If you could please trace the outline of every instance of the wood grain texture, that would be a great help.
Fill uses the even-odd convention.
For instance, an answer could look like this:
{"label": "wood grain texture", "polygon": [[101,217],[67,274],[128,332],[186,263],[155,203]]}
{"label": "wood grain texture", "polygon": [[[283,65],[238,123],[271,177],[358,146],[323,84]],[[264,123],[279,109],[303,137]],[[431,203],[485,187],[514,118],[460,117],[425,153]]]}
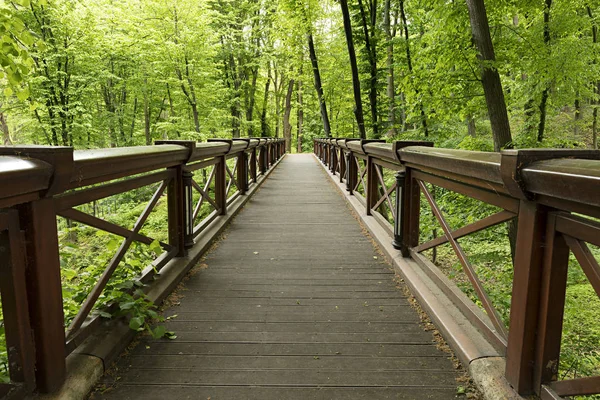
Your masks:
{"label": "wood grain texture", "polygon": [[179,336],[175,340],[143,338],[104,378],[103,383],[109,390],[94,392],[92,399],[330,399],[456,399],[456,372],[447,354],[437,349],[432,334],[421,329],[418,317],[393,279],[394,275],[350,213],[343,199],[325,178],[315,159],[309,155],[288,155],[230,226],[225,239],[203,261],[208,267],[194,274],[180,293],[179,304],[164,311],[166,316],[175,316],[166,325]]}

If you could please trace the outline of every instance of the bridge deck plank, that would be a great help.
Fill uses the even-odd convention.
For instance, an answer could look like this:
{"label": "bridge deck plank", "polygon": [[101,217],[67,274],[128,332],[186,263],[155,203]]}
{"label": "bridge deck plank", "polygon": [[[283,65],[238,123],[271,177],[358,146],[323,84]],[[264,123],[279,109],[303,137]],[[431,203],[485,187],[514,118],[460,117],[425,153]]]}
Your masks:
{"label": "bridge deck plank", "polygon": [[394,275],[347,209],[343,199],[323,176],[324,172],[311,155],[287,156],[228,229],[225,240],[202,261],[207,267],[194,274],[180,293],[179,304],[165,310],[165,316],[176,316],[166,323],[179,337],[174,340],[154,340],[145,336],[102,380],[109,390],[94,392],[92,399],[262,399],[452,399],[456,397],[456,372],[447,354],[438,349],[432,335],[420,327],[419,318],[393,280]]}

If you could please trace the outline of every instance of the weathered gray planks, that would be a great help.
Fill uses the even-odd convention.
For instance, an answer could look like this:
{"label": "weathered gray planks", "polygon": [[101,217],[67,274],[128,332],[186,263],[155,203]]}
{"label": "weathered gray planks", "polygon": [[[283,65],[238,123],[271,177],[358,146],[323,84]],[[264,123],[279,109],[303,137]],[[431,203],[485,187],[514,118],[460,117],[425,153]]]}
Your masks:
{"label": "weathered gray planks", "polygon": [[343,199],[326,179],[312,155],[288,155],[232,224],[224,240],[204,261],[209,266],[190,278],[179,305],[164,311],[167,316],[178,315],[167,323],[179,338],[173,341],[144,338],[104,379],[105,384],[115,386],[111,390],[95,393],[92,398],[113,399],[350,399],[450,399],[456,396],[456,373],[446,354],[437,349],[431,334],[420,329],[418,317],[394,282],[389,266],[383,262],[348,210]]}

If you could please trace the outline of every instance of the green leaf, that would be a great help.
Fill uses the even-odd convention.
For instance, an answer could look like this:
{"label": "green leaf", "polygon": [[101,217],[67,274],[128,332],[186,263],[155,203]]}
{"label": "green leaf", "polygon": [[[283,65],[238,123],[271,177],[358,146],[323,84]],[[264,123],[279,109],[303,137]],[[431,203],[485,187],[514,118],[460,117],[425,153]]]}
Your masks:
{"label": "green leaf", "polygon": [[152,331],[152,335],[154,339],[159,339],[165,336],[166,332],[167,332],[165,327],[161,325],[159,325]]}
{"label": "green leaf", "polygon": [[129,325],[130,329],[137,331],[140,331],[142,328],[145,322],[145,319],[142,317],[135,317],[130,320]]}
{"label": "green leaf", "polygon": [[161,246],[159,241],[158,240],[154,240],[149,246],[151,251],[152,251],[157,255],[159,255],[163,253],[163,251],[162,246]]}
{"label": "green leaf", "polygon": [[8,87],[7,86],[4,90],[4,95],[7,97],[9,97],[13,95],[13,91],[12,88]]}
{"label": "green leaf", "polygon": [[131,309],[135,306],[135,302],[133,301],[129,302],[128,302],[120,304],[120,309],[123,310],[129,310]]}

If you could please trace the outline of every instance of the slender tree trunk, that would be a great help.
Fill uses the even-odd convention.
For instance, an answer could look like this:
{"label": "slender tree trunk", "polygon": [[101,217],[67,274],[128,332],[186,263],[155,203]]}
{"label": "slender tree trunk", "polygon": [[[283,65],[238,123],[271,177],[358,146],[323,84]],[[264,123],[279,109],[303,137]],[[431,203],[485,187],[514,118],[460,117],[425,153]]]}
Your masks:
{"label": "slender tree trunk", "polygon": [[[410,40],[408,28],[408,23],[404,7],[404,0],[400,0],[400,10],[403,27],[406,48],[407,64],[409,72],[412,76],[413,71],[412,58],[410,44]],[[427,119],[424,108],[423,103],[419,100],[419,106],[421,119],[421,123],[423,130],[424,136],[428,138],[429,134]],[[415,92],[418,96],[420,92],[418,88],[419,87],[415,87]]]}
{"label": "slender tree trunk", "polygon": [[476,131],[475,118],[471,115],[470,114],[467,118],[467,122],[468,132],[469,136],[474,137],[476,137]]}
{"label": "slender tree trunk", "polygon": [[309,32],[307,35],[309,47],[309,54],[311,62],[314,78],[314,85],[317,92],[318,99],[320,108],[321,116],[324,128],[324,132],[326,137],[330,137],[331,135],[330,123],[329,119],[323,91],[319,67],[312,33]]}
{"label": "slender tree trunk", "polygon": [[373,138],[379,138],[377,103],[377,58],[376,51],[377,45],[375,41],[375,30],[377,6],[376,0],[370,0],[370,9],[369,22],[367,22],[367,16],[363,5],[362,0],[358,0],[365,39],[365,44],[369,66],[370,75],[369,84],[369,99],[371,114]]}
{"label": "slender tree trunk", "polygon": [[[537,139],[538,142],[542,142],[544,138],[545,129],[547,112],[547,102],[549,95],[549,88],[548,86],[543,90],[539,107],[540,113],[540,118],[538,126]],[[550,46],[550,32],[549,28],[550,16],[550,12],[552,4],[552,0],[545,0],[544,19],[544,33],[543,31],[544,42],[548,51],[550,51],[549,44]]]}
{"label": "slender tree trunk", "polygon": [[136,96],[134,99],[134,103],[132,119],[130,130],[130,133],[129,144],[133,144],[133,136],[135,129],[136,117],[137,115],[138,99]]}
{"label": "slender tree trunk", "polygon": [[[303,126],[304,115],[303,106],[303,85],[301,80],[298,80],[297,85],[297,100],[298,104],[297,115],[297,153],[302,153]],[[299,75],[302,76],[302,68]]]}
{"label": "slender tree trunk", "polygon": [[282,97],[281,93],[283,86],[284,77],[282,75],[280,79],[276,68],[275,73],[274,81],[275,91],[275,102],[276,116],[275,137],[278,138],[279,136],[280,128],[280,124],[281,118],[280,120],[281,104],[281,97]]}
{"label": "slender tree trunk", "polygon": [[149,96],[146,90],[145,89],[144,96],[144,111],[145,133],[145,139],[146,145],[151,145],[152,143],[151,130],[151,116],[150,101]]}
{"label": "slender tree trunk", "polygon": [[272,80],[271,75],[271,64],[269,60],[268,65],[268,72],[267,79],[265,85],[265,89],[264,93],[262,110],[261,117],[261,136],[264,137],[270,136],[268,134],[267,113],[268,107],[269,92],[271,80]]}
{"label": "slender tree trunk", "polygon": [[581,103],[579,98],[577,98],[574,103],[574,135],[579,135],[579,126],[581,118]]}
{"label": "slender tree trunk", "polygon": [[491,124],[495,151],[499,151],[504,148],[512,148],[512,140],[508,115],[499,73],[495,68],[485,63],[495,61],[495,54],[491,38],[485,5],[483,0],[466,0],[469,11],[473,39],[479,53],[479,58],[482,62],[482,77],[481,79]]}
{"label": "slender tree trunk", "polygon": [[12,145],[12,140],[11,142],[9,127],[4,112],[0,112],[0,129],[2,132],[2,139],[3,145],[7,146],[8,145]]}
{"label": "slender tree trunk", "polygon": [[[594,149],[598,149],[598,134],[597,136],[598,128],[598,108],[600,105],[600,81],[595,83],[595,89],[596,99],[592,102],[593,106],[592,134],[592,145]],[[590,7],[591,6],[587,6],[587,11],[590,18],[592,22],[592,36],[593,42],[597,47],[598,41],[598,27],[594,21],[592,11]],[[597,59],[592,62],[597,63]]]}
{"label": "slender tree trunk", "polygon": [[351,23],[347,0],[340,0],[343,17],[344,28],[350,61],[352,74],[354,99],[355,99],[355,107],[354,112],[357,123],[360,136],[361,139],[366,139],[366,133],[364,123],[364,117],[362,105],[360,82],[356,57],[354,46]]}
{"label": "slender tree trunk", "polygon": [[386,47],[387,51],[386,66],[388,71],[387,76],[387,85],[386,92],[389,104],[388,113],[388,130],[387,135],[391,137],[395,137],[397,133],[396,128],[395,94],[394,71],[394,49],[392,40],[393,38],[391,26],[391,0],[385,0],[384,21],[384,26],[387,43]]}
{"label": "slender tree trunk", "polygon": [[[490,119],[494,144],[494,150],[498,152],[506,148],[512,148],[512,140],[508,115],[499,73],[496,69],[488,65],[483,64],[482,69],[482,84],[484,91],[488,112]],[[479,53],[478,57],[483,62],[491,62],[495,61],[495,54],[491,38],[489,26],[484,0],[466,0],[470,18],[473,40]],[[507,230],[511,250],[511,254],[513,261],[515,256],[517,232],[517,225],[514,219],[507,223]]]}
{"label": "slender tree trunk", "polygon": [[250,89],[248,95],[249,99],[248,100],[248,106],[246,112],[246,120],[248,123],[248,137],[252,137],[254,132],[253,121],[254,110],[255,104],[255,98],[257,81],[259,69],[260,68],[256,67],[252,69],[252,79]]}
{"label": "slender tree trunk", "polygon": [[292,127],[290,122],[290,118],[292,106],[292,99],[294,84],[294,80],[290,79],[288,83],[288,87],[287,92],[285,99],[285,106],[283,119],[284,135],[286,151],[291,153]]}

